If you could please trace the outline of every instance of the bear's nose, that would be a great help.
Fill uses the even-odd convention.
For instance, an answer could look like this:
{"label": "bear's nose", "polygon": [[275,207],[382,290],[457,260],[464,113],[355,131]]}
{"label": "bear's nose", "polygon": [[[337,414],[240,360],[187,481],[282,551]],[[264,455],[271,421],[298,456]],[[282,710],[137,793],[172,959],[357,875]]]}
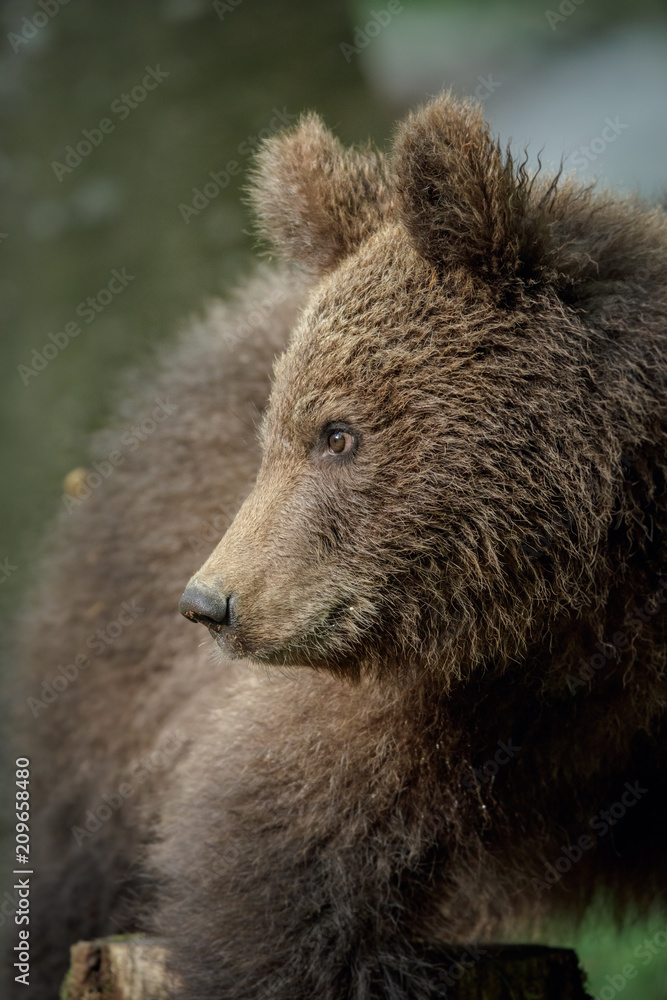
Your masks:
{"label": "bear's nose", "polygon": [[179,603],[179,611],[190,621],[201,623],[208,627],[219,631],[221,626],[229,624],[229,600],[217,590],[211,589],[201,584],[190,582],[186,588]]}

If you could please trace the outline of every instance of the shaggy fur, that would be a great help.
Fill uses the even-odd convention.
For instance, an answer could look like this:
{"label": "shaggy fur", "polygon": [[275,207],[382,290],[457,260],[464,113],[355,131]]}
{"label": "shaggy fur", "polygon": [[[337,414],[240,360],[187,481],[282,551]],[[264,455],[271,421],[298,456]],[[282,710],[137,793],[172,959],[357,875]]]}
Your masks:
{"label": "shaggy fur", "polygon": [[[478,108],[443,95],[401,124],[390,157],[344,150],[313,116],[268,143],[259,157],[251,196],[264,234],[298,269],[262,279],[243,296],[250,312],[268,284],[287,295],[240,351],[223,343],[241,314],[219,311],[189,340],[141,399],[167,392],[179,411],[60,528],[60,549],[44,573],[39,632],[29,639],[34,686],[58,656],[71,656],[124,599],[136,596],[148,611],[33,724],[33,757],[42,769],[40,843],[45,880],[37,938],[59,972],[67,940],[143,922],[168,939],[180,1000],[435,1000],[448,986],[432,949],[438,942],[479,940],[524,927],[543,912],[580,916],[600,889],[618,914],[664,903],[666,631],[665,410],[667,231],[664,211],[555,178],[532,177],[492,140]],[[220,505],[227,511],[247,489],[258,459],[249,428],[267,393],[269,364],[291,328],[262,423],[262,459],[255,486],[190,587],[229,598],[230,620],[211,629],[222,656],[174,614],[178,593],[197,560],[188,541]],[[129,766],[176,728],[188,739],[179,753],[82,848],[74,848],[70,827],[123,780]],[[140,878],[132,871],[149,839],[153,841]],[[350,449],[339,455],[330,445],[342,433]]]}

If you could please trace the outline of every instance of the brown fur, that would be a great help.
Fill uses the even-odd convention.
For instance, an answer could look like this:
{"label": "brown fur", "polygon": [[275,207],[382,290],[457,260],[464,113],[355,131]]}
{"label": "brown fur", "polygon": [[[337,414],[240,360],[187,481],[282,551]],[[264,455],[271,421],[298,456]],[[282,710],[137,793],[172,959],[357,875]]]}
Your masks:
{"label": "brown fur", "polygon": [[[664,902],[665,686],[665,349],[667,229],[663,210],[582,187],[570,180],[533,178],[491,139],[478,109],[444,96],[406,118],[389,158],[344,150],[313,116],[267,144],[258,161],[252,197],[264,234],[307,275],[308,296],[279,362],[262,428],[263,457],[254,487],[192,585],[233,596],[231,622],[214,633],[225,655],[215,663],[173,608],[194,560],[186,538],[219,504],[232,505],[257,466],[248,426],[265,399],[268,365],[305,297],[296,277],[279,277],[289,296],[240,355],[216,343],[216,335],[240,320],[221,313],[176,356],[141,399],[168,392],[180,411],[70,519],[40,598],[40,633],[30,641],[35,678],[58,650],[74,651],[119,602],[136,594],[151,610],[49,708],[34,736],[51,802],[42,806],[42,862],[51,872],[41,912],[62,914],[62,933],[40,931],[57,969],[66,939],[129,925],[147,911],[148,926],[167,937],[182,997],[191,1000],[427,1000],[447,987],[431,949],[437,941],[472,940],[523,927],[543,911],[580,916],[600,889],[618,914]],[[191,739],[173,770],[153,779],[77,856],[69,827],[170,729],[177,727]],[[544,874],[626,790],[639,782],[638,801],[549,888]],[[349,455],[329,454],[328,435],[341,427],[357,442]],[[156,838],[141,880],[130,869],[152,829]],[[519,747],[510,760],[479,775],[501,742]]]}

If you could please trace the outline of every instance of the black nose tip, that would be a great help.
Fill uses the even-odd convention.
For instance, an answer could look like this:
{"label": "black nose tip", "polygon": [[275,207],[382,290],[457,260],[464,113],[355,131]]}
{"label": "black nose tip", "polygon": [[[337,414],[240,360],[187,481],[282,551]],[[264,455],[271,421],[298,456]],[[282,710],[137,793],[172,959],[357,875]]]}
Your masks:
{"label": "black nose tip", "polygon": [[221,626],[229,624],[229,603],[227,598],[216,590],[208,588],[200,584],[189,583],[179,603],[179,612],[191,621],[201,623],[210,628],[219,630]]}

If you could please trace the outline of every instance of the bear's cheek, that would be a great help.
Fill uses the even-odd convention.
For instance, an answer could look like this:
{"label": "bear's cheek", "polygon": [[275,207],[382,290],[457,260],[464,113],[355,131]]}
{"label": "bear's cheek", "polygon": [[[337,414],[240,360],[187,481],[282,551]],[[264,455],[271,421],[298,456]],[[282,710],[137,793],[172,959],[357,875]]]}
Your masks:
{"label": "bear's cheek", "polygon": [[359,647],[377,615],[373,615],[386,574],[381,556],[388,528],[392,539],[397,529],[379,494],[378,484],[365,469],[317,467],[282,456],[264,462],[257,484],[211,557],[195,576],[204,589],[229,602],[229,618],[211,632],[226,655],[292,663],[327,662]]}

